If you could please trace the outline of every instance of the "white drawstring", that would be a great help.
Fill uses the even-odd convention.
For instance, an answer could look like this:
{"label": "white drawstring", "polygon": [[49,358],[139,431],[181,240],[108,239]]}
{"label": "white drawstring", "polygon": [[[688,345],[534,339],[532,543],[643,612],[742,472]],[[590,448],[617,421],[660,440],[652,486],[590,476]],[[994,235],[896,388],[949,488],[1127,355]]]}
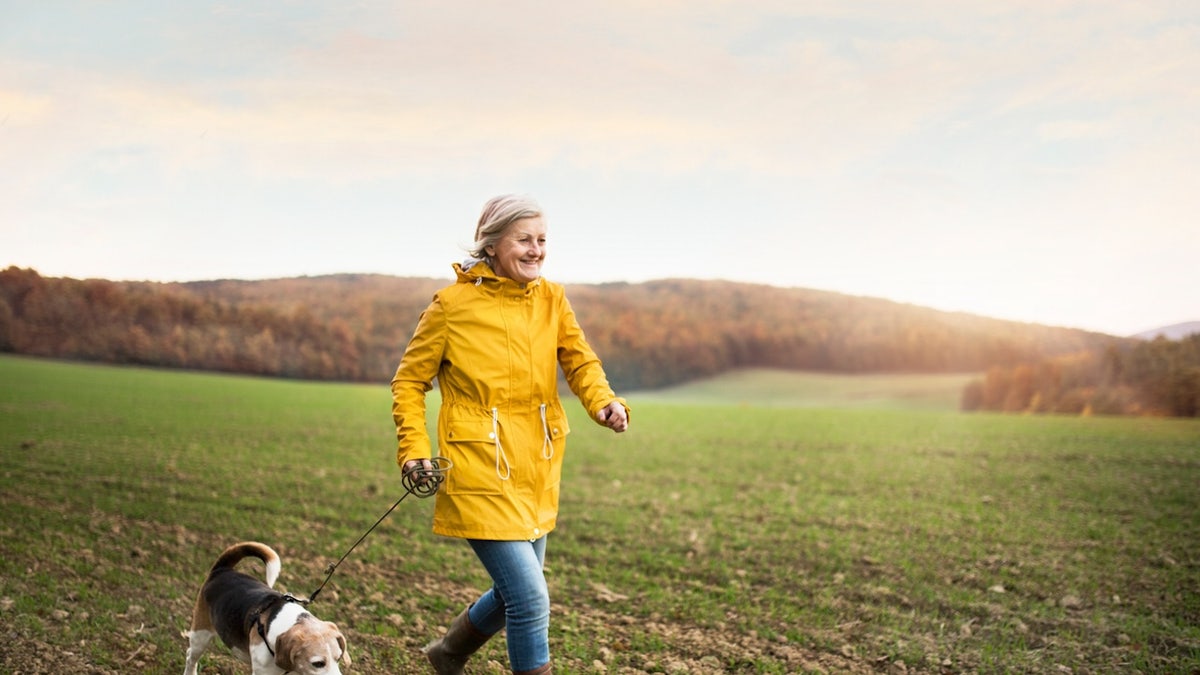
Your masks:
{"label": "white drawstring", "polygon": [[[497,476],[503,481],[511,478],[511,465],[503,448],[500,438],[498,408],[492,408],[492,436],[495,448],[495,468]],[[541,450],[543,459],[549,460],[554,457],[554,449],[547,417],[547,404],[543,403],[538,407],[543,428],[543,445]]]}
{"label": "white drawstring", "polygon": [[[498,420],[498,408],[492,408],[492,417],[493,431],[492,435],[494,440],[496,464],[496,473],[500,480],[505,481],[509,479],[511,475],[511,466],[501,444]],[[501,464],[502,460],[505,467],[505,472],[501,474]]]}
{"label": "white drawstring", "polygon": [[553,458],[554,454],[554,448],[551,440],[550,433],[547,421],[547,403],[540,404],[540,411],[541,421],[543,426],[544,438],[542,449],[542,455],[544,459],[549,460]]}

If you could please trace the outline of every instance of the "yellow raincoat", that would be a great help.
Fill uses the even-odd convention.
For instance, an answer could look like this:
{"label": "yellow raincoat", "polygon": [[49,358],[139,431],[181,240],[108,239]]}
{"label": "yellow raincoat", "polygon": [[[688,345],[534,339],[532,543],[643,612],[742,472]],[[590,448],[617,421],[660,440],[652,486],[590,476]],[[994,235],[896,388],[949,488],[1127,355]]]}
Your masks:
{"label": "yellow raincoat", "polygon": [[556,526],[561,474],[568,424],[557,390],[559,365],[569,386],[592,416],[614,401],[626,403],[611,390],[600,361],[587,342],[561,286],[541,278],[526,284],[497,276],[485,262],[477,262],[467,269],[455,263],[457,282],[439,291],[421,316],[392,382],[393,412],[398,438],[397,463],[402,467],[407,461],[432,457],[431,443],[426,427],[425,396],[436,376],[442,398],[437,427],[438,453],[454,463],[436,497],[433,532],[447,536],[491,540],[531,540],[543,536]]}

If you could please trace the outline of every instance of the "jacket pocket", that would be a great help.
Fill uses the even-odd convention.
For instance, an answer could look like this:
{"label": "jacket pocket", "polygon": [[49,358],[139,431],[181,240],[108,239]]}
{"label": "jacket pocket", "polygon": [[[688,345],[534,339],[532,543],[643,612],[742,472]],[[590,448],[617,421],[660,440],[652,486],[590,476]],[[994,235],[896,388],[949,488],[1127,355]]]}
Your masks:
{"label": "jacket pocket", "polygon": [[561,475],[564,453],[566,446],[566,438],[570,431],[567,418],[560,409],[548,408],[543,429],[544,436],[542,458],[550,462],[550,466],[545,485],[546,489],[557,491],[561,480]]}
{"label": "jacket pocket", "polygon": [[448,422],[441,440],[440,454],[450,459],[454,466],[446,474],[445,491],[449,494],[497,494],[501,492],[501,479],[497,472],[497,463],[500,452],[491,419],[457,420]]}

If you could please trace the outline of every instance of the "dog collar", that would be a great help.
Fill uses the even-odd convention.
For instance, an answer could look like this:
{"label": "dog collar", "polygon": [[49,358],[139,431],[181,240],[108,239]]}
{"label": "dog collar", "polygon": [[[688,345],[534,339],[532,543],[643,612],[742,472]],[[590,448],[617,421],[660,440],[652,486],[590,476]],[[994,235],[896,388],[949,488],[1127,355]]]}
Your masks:
{"label": "dog collar", "polygon": [[267,637],[267,627],[272,619],[277,615],[282,607],[289,603],[295,603],[303,605],[308,604],[290,594],[286,594],[281,597],[273,600],[254,613],[251,617],[255,624],[258,633],[272,658],[276,656],[275,652]]}

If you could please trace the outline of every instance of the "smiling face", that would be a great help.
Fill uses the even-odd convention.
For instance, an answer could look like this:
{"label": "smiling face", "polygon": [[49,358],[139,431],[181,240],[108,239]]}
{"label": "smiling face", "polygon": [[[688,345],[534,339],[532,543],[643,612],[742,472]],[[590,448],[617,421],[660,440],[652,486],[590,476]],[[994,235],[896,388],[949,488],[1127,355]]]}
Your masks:
{"label": "smiling face", "polygon": [[495,274],[522,283],[528,283],[538,279],[546,252],[546,226],[542,216],[534,216],[513,221],[505,230],[494,245],[487,247],[487,254],[491,257]]}

